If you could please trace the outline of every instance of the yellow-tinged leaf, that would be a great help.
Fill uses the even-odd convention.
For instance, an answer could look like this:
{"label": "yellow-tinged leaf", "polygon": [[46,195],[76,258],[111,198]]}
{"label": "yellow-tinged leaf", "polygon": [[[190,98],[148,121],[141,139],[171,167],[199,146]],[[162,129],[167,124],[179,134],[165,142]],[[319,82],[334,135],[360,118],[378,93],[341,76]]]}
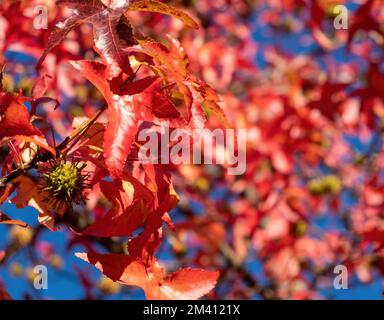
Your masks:
{"label": "yellow-tinged leaf", "polygon": [[160,13],[172,16],[177,18],[182,21],[186,25],[193,28],[198,29],[199,27],[198,23],[194,19],[184,12],[177,8],[157,1],[144,0],[142,1],[138,1],[131,4],[128,8],[129,11],[136,11],[153,12]]}
{"label": "yellow-tinged leaf", "polygon": [[231,128],[231,126],[226,117],[223,111],[217,103],[213,101],[208,100],[203,103],[203,107],[204,107],[206,114],[207,112],[207,111],[214,114],[223,126],[227,129]]}

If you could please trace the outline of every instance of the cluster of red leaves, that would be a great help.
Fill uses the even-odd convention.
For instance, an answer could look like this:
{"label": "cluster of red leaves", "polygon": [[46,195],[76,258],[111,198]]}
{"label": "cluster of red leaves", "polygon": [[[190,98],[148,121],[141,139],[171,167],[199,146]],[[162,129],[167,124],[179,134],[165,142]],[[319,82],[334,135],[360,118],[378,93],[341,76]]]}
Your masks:
{"label": "cluster of red leaves", "polygon": [[[41,156],[49,159],[60,156],[73,161],[85,163],[87,172],[90,176],[90,184],[98,189],[111,204],[111,209],[104,215],[82,230],[75,230],[76,234],[105,238],[116,237],[130,237],[127,255],[99,255],[93,252],[78,256],[95,265],[112,280],[140,287],[145,291],[147,298],[169,299],[198,298],[208,293],[215,285],[219,273],[197,269],[181,269],[165,278],[162,268],[153,256],[162,239],[162,226],[164,222],[172,226],[168,212],[175,207],[179,199],[171,183],[167,169],[159,165],[143,165],[133,159],[126,165],[127,157],[135,152],[134,147],[135,137],[143,121],[155,124],[167,122],[170,128],[203,129],[206,117],[202,104],[207,104],[216,112],[225,118],[216,103],[219,99],[208,85],[189,74],[187,57],[175,38],[168,37],[168,46],[142,37],[137,40],[125,12],[130,11],[149,11],[175,16],[189,26],[197,28],[198,24],[183,11],[156,1],[139,1],[131,4],[127,1],[65,1],[57,1],[57,5],[73,8],[73,14],[58,24],[53,30],[37,65],[41,75],[36,82],[30,100],[20,93],[16,95],[3,91],[1,95],[1,120],[0,139],[2,143],[9,142],[14,152],[7,156],[2,169],[3,176],[12,173],[13,163],[18,156],[29,151],[29,158],[21,160],[16,173],[26,166],[40,162],[37,153],[45,149]],[[94,47],[101,60],[82,60],[70,61],[73,66],[100,91],[106,102],[106,116],[102,122],[85,121],[86,127],[81,126],[66,140],[64,149],[49,146],[42,132],[33,125],[36,108],[41,102],[46,102],[42,96],[47,88],[44,61],[53,49],[62,43],[67,35],[80,24],[88,21],[93,27]],[[59,210],[43,200],[50,194],[41,191],[32,177],[22,174],[11,180],[11,190],[2,188],[2,202],[15,190],[17,195],[10,201],[18,208],[32,206],[38,210],[40,223],[53,230],[57,230],[56,223],[67,220],[70,203]],[[171,98],[178,93],[185,110],[185,116],[178,112]],[[5,13],[23,9],[23,3],[8,4],[2,4]],[[18,223],[2,215],[2,223]],[[134,238],[133,232],[140,228],[144,230]],[[30,112],[25,105],[27,101],[32,103]],[[38,148],[34,155],[30,154],[34,147]],[[140,72],[133,72],[133,64]],[[113,181],[106,181],[109,176]]]}

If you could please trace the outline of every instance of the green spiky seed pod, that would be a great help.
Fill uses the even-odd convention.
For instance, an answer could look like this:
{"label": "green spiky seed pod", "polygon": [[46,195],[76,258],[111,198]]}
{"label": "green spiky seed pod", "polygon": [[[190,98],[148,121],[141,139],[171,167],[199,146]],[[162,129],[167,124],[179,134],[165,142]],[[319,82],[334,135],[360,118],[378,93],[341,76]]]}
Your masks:
{"label": "green spiky seed pod", "polygon": [[57,210],[61,210],[65,204],[70,207],[72,203],[79,204],[85,202],[85,198],[83,194],[85,189],[89,188],[89,184],[87,182],[88,178],[88,174],[81,173],[84,166],[80,166],[79,163],[69,162],[61,159],[51,161],[50,163],[40,170],[41,176],[39,190],[47,195],[44,201]]}

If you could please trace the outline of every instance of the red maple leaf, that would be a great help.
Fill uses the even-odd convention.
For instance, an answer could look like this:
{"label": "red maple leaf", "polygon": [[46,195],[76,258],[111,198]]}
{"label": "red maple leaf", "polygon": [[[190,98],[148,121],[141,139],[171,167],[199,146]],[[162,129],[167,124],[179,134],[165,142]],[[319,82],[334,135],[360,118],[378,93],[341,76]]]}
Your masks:
{"label": "red maple leaf", "polygon": [[164,270],[157,261],[153,258],[149,261],[147,265],[140,260],[134,259],[127,255],[87,253],[76,253],[76,256],[94,265],[108,277],[114,281],[117,281],[123,284],[140,287],[144,290],[147,299],[168,300],[176,300],[197,299],[209,293],[214,287],[219,276],[219,272],[215,271],[209,271],[198,269],[181,269],[165,277]]}

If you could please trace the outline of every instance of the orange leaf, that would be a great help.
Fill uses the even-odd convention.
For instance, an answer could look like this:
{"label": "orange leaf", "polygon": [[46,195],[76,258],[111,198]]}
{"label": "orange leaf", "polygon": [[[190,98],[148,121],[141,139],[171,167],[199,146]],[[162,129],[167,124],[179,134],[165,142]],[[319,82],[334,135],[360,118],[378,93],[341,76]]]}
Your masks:
{"label": "orange leaf", "polygon": [[218,104],[215,102],[210,100],[206,100],[203,104],[204,109],[207,110],[215,115],[223,126],[227,129],[231,128],[231,126],[226,117],[225,114]]}
{"label": "orange leaf", "polygon": [[177,18],[182,21],[186,25],[197,30],[199,27],[198,23],[194,19],[184,12],[172,6],[156,1],[151,1],[145,0],[143,1],[138,1],[131,4],[128,8],[128,10],[133,11],[153,12],[160,13],[172,16]]}
{"label": "orange leaf", "polygon": [[[51,207],[42,200],[48,195],[44,192],[38,192],[36,184],[31,178],[24,176],[20,176],[13,180],[14,185],[16,186],[17,195],[10,201],[15,204],[17,208],[23,208],[27,206],[30,206],[36,209],[39,213],[38,219],[40,223],[52,230],[55,231],[56,229],[54,225],[55,223],[54,217],[52,213],[55,210]],[[65,205],[60,212],[56,212],[60,215],[63,215],[65,211]]]}
{"label": "orange leaf", "polygon": [[28,224],[22,221],[18,220],[13,220],[9,217],[0,211],[0,224],[8,224],[17,225],[25,228],[28,227]]}

